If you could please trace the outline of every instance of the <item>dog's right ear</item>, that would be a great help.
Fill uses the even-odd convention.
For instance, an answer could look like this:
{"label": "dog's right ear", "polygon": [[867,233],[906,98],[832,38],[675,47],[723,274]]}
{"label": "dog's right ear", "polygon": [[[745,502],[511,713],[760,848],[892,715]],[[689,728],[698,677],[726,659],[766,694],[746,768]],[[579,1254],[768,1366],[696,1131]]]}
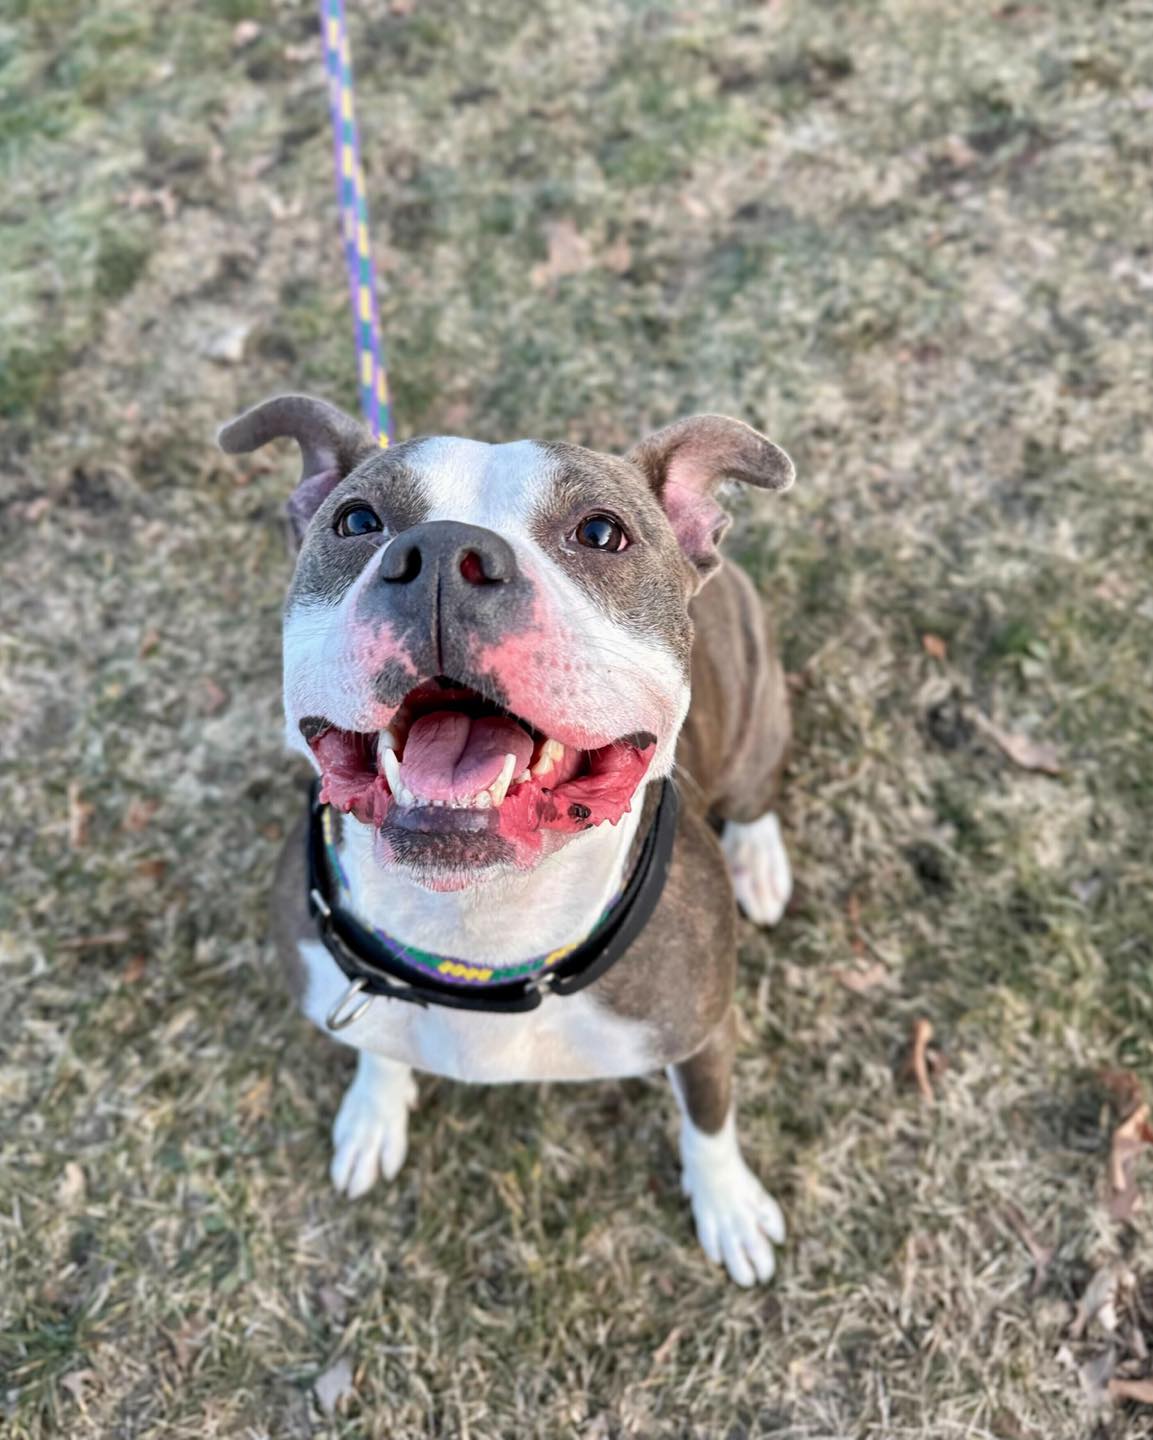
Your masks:
{"label": "dog's right ear", "polygon": [[254,451],[275,438],[290,437],[298,441],[302,459],[302,477],[285,505],[290,528],[297,547],[313,515],[336,485],[363,461],[380,449],[367,427],[325,401],[302,395],[285,395],[260,402],[223,426],[217,434],[218,445],[229,455]]}

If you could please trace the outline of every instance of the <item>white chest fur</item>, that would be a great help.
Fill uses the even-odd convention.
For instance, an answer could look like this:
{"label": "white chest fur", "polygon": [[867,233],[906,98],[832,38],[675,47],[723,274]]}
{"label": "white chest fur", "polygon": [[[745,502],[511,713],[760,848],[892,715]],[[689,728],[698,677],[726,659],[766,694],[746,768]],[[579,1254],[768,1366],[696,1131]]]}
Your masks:
{"label": "white chest fur", "polygon": [[[331,1038],[425,1071],[457,1080],[484,1083],[554,1080],[581,1080],[634,1076],[652,1071],[657,1063],[651,1052],[647,1026],[612,1014],[585,992],[565,997],[547,996],[538,1009],[524,1014],[492,1014],[454,1010],[377,997],[362,1017]],[[347,979],[318,940],[299,945],[308,976],[304,1011],[318,1027],[348,987]]]}

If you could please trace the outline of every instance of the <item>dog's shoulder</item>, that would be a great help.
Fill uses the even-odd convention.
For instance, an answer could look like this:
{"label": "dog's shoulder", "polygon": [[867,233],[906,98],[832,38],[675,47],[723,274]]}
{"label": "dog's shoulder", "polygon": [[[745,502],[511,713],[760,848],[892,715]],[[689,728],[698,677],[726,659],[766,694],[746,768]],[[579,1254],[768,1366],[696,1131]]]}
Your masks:
{"label": "dog's shoulder", "polygon": [[703,796],[689,776],[681,779],[677,834],[665,889],[651,919],[626,956],[593,989],[598,999],[622,1017],[642,1021],[652,1028],[661,1065],[685,1058],[699,1047],[727,1013],[735,982],[736,942],[736,909],[723,854],[707,816]]}

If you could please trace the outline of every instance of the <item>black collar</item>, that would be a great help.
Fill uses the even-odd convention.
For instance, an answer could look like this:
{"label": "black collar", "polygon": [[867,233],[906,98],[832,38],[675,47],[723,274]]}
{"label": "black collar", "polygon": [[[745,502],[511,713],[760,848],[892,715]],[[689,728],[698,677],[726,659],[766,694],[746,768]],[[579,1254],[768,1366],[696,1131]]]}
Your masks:
{"label": "black collar", "polygon": [[567,997],[599,980],[630,947],[652,915],[664,889],[672,856],[678,807],[677,791],[670,778],[662,781],[657,807],[626,888],[613,908],[587,939],[543,973],[502,982],[493,982],[473,990],[442,981],[403,962],[334,897],[325,850],[318,782],[312,788],[307,844],[309,909],[317,924],[320,939],[351,984],[325,1020],[329,1029],[340,1030],[364,1013],[377,995],[418,1004],[494,1013],[523,1013],[539,1007],[545,992]]}

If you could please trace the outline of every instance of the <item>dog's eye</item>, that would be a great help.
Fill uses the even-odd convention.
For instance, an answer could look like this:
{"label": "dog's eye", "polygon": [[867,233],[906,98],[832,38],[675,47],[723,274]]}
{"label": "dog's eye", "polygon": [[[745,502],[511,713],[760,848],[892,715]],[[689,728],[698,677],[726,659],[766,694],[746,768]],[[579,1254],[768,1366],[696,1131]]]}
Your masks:
{"label": "dog's eye", "polygon": [[383,527],[382,522],[373,509],[365,504],[357,504],[348,507],[339,514],[335,526],[337,534],[346,537],[353,537],[381,531]]}
{"label": "dog's eye", "polygon": [[579,544],[588,548],[612,552],[618,552],[627,548],[628,538],[621,524],[611,516],[604,514],[593,514],[582,519],[575,532],[575,538]]}

